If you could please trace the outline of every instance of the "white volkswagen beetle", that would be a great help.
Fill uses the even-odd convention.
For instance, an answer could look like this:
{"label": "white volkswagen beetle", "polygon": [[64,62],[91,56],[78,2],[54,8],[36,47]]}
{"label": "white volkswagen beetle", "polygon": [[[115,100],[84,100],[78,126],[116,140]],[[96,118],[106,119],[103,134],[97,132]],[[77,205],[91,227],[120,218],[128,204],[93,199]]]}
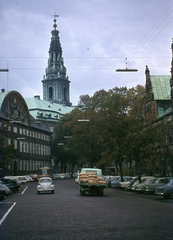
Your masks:
{"label": "white volkswagen beetle", "polygon": [[54,185],[52,183],[52,179],[49,177],[43,177],[39,179],[39,182],[37,186],[37,192],[38,194],[42,192],[44,193],[49,192],[54,193]]}

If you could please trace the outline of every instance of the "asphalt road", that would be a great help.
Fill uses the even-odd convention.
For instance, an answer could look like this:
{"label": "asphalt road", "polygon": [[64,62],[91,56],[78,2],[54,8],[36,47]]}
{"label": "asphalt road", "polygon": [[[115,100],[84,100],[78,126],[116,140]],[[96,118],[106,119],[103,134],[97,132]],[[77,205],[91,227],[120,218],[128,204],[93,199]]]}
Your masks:
{"label": "asphalt road", "polygon": [[38,195],[36,189],[37,183],[34,182],[23,185],[21,191],[12,195],[0,203],[0,239],[3,240],[79,240],[117,240],[121,239],[128,240],[163,240],[173,240],[173,200],[151,195],[144,195],[131,192],[114,189],[106,188],[104,196],[91,195],[81,196],[79,193],[78,185],[74,184],[74,180],[58,180],[54,181],[55,189],[55,194],[42,194]]}

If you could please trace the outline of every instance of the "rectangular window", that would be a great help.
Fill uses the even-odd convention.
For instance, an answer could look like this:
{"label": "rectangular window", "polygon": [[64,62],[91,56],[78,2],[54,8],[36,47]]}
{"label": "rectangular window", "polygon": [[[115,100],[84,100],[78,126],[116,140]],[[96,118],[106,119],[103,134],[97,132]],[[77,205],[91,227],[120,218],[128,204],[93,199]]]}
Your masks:
{"label": "rectangular window", "polygon": [[37,131],[35,134],[35,138],[39,137],[38,136]]}
{"label": "rectangular window", "polygon": [[53,132],[53,127],[50,127],[50,131]]}
{"label": "rectangular window", "polygon": [[30,170],[32,170],[32,160],[30,160]]}
{"label": "rectangular window", "polygon": [[28,172],[29,168],[29,161],[27,161],[26,164],[26,169]]}
{"label": "rectangular window", "polygon": [[38,139],[40,139],[40,133],[38,133]]}
{"label": "rectangular window", "polygon": [[20,160],[20,170],[24,170],[22,168],[22,160]]}
{"label": "rectangular window", "polygon": [[35,146],[35,154],[38,154],[38,147],[36,143]]}
{"label": "rectangular window", "polygon": [[9,137],[8,139],[8,145],[12,144],[11,143],[11,139]]}
{"label": "rectangular window", "polygon": [[35,170],[35,164],[33,160],[32,163],[32,170]]}
{"label": "rectangular window", "polygon": [[30,147],[29,145],[30,149],[30,154],[32,154],[32,143],[29,143]]}
{"label": "rectangular window", "polygon": [[14,148],[17,149],[17,140],[14,140]]}
{"label": "rectangular window", "polygon": [[33,148],[32,151],[33,149],[33,154],[35,154],[35,144],[33,142]]}
{"label": "rectangular window", "polygon": [[20,134],[22,134],[22,128],[20,128],[19,131]]}
{"label": "rectangular window", "polygon": [[26,170],[26,162],[27,161],[23,160],[23,170]]}
{"label": "rectangular window", "polygon": [[41,155],[43,155],[43,145],[41,145]]}
{"label": "rectangular window", "polygon": [[38,155],[40,155],[40,144],[38,144]]}
{"label": "rectangular window", "polygon": [[13,132],[16,133],[17,133],[17,127],[13,127]]}
{"label": "rectangular window", "polygon": [[23,152],[23,143],[24,142],[20,141],[19,140],[20,152]]}
{"label": "rectangular window", "polygon": [[27,134],[26,133],[25,129],[23,129],[23,135]]}
{"label": "rectangular window", "polygon": [[46,155],[46,146],[44,144],[43,149],[43,154]]}
{"label": "rectangular window", "polygon": [[29,130],[26,130],[26,136],[29,136]]}

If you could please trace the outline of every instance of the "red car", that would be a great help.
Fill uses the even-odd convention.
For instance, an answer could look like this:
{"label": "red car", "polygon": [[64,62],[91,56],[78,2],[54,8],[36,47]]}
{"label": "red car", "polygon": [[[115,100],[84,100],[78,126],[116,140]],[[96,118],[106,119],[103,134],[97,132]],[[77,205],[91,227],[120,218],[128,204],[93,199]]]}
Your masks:
{"label": "red car", "polygon": [[38,175],[36,174],[27,174],[31,177],[32,177],[33,180],[36,181],[38,180]]}

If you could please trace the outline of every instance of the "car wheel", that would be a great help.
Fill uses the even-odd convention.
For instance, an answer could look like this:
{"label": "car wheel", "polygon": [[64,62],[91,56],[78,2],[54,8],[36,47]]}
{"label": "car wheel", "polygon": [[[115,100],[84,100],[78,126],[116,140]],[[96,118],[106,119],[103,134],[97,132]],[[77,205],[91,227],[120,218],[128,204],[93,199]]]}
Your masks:
{"label": "car wheel", "polygon": [[85,196],[85,191],[81,191],[80,189],[80,194],[83,196]]}
{"label": "car wheel", "polygon": [[170,196],[171,199],[173,199],[173,193],[171,193]]}

